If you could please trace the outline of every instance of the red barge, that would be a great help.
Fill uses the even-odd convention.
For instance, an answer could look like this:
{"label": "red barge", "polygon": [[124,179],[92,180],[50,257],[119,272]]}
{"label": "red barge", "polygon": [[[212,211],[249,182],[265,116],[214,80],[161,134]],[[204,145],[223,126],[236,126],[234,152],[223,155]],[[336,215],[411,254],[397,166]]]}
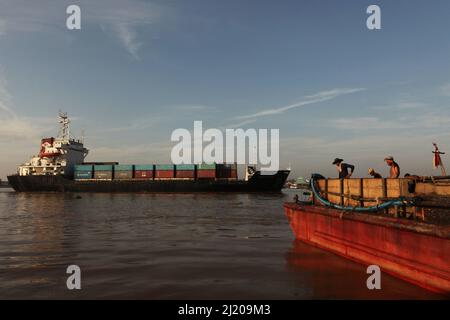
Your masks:
{"label": "red barge", "polygon": [[284,209],[296,238],[302,241],[366,265],[378,265],[382,271],[432,291],[450,295],[450,225],[405,219],[397,216],[404,214],[413,216],[426,205],[425,194],[441,197],[448,200],[449,184],[417,182],[413,191],[411,188],[411,179],[311,179],[311,186],[314,192],[311,203],[284,203]]}

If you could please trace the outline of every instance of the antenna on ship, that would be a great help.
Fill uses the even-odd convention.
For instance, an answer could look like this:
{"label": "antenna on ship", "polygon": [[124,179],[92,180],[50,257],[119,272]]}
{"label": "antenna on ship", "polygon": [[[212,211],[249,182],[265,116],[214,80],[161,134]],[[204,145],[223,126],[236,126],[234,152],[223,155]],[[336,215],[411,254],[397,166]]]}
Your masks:
{"label": "antenna on ship", "polygon": [[80,141],[83,145],[84,144],[85,132],[84,128],[83,130],[82,128],[81,133]]}
{"label": "antenna on ship", "polygon": [[59,138],[68,141],[70,140],[70,129],[69,127],[70,121],[66,112],[59,111],[59,123],[61,124],[59,134]]}

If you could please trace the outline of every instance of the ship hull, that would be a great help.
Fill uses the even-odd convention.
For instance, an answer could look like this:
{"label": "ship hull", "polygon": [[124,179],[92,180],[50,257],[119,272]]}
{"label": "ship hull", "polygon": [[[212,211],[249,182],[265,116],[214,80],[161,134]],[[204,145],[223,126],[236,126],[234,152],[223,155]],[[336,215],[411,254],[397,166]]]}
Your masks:
{"label": "ship hull", "polygon": [[358,213],[345,212],[329,208],[312,205],[301,205],[293,203],[285,203],[284,208],[292,229],[297,239],[366,265],[378,265],[382,271],[432,291],[450,295],[450,227],[430,225],[407,220],[400,220],[381,216]]}
{"label": "ship hull", "polygon": [[16,175],[8,176],[8,180],[13,189],[19,192],[123,192],[218,192],[280,192],[289,174],[289,170],[280,170],[276,174],[270,175],[262,175],[258,173],[251,177],[248,181],[220,179],[199,179],[195,180],[191,179],[143,180],[136,179],[124,180],[96,180],[76,181],[58,175],[52,176],[41,176],[37,175],[23,176]]}

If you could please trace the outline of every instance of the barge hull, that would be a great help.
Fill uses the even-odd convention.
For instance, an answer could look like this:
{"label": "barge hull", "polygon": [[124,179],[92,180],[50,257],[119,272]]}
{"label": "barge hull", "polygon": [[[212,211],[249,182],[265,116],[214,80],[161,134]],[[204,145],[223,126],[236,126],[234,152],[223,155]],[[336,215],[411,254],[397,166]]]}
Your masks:
{"label": "barge hull", "polygon": [[297,239],[366,265],[378,265],[382,271],[432,291],[450,295],[450,227],[429,225],[417,222],[367,214],[345,212],[324,207],[286,203],[284,208],[292,229]]}

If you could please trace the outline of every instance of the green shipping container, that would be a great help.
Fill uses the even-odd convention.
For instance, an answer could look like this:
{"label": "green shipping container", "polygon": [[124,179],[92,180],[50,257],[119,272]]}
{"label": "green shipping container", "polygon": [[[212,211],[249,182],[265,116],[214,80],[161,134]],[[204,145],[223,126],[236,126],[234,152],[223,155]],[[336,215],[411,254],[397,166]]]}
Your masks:
{"label": "green shipping container", "polygon": [[176,165],[176,170],[195,170],[195,165],[191,164],[179,164],[181,165]]}
{"label": "green shipping container", "polygon": [[115,165],[114,168],[115,171],[132,171],[133,169],[133,165]]}
{"label": "green shipping container", "polygon": [[153,171],[153,165],[150,165],[146,164],[148,165],[136,165],[134,166],[136,171]]}
{"label": "green shipping container", "polygon": [[174,165],[163,164],[161,165],[156,165],[155,168],[157,170],[164,171],[162,170],[167,171],[174,170]]}
{"label": "green shipping container", "polygon": [[111,171],[113,170],[113,166],[111,165],[95,165],[94,168],[94,172],[103,171]]}
{"label": "green shipping container", "polygon": [[198,170],[214,170],[216,169],[216,165],[215,163],[213,164],[209,164],[201,163],[203,164],[199,164],[197,167]]}
{"label": "green shipping container", "polygon": [[75,165],[74,170],[77,171],[92,171],[93,167],[93,165]]}

